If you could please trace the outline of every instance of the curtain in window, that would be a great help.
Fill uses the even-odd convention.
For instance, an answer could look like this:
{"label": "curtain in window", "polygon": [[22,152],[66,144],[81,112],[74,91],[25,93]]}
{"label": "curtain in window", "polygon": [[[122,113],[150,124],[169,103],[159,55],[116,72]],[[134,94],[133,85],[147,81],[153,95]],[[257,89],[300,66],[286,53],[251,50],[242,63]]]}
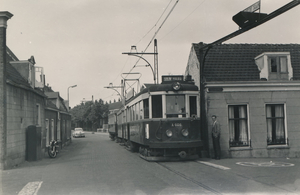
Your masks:
{"label": "curtain in window", "polygon": [[[233,120],[229,120],[229,134],[230,142],[234,141],[235,137],[235,124],[234,126],[235,121]],[[233,119],[234,117],[234,108],[233,106],[229,106],[229,119]]]}
{"label": "curtain in window", "polygon": [[241,141],[244,143],[242,144],[247,144],[248,137],[247,132],[247,120],[245,120],[247,115],[246,110],[246,106],[240,106],[239,109],[239,117],[241,120],[239,122],[239,128],[240,132],[239,141]]}
{"label": "curtain in window", "polygon": [[[267,132],[268,142],[271,142],[272,140],[272,119],[267,119]],[[266,111],[267,117],[271,117],[272,116],[271,111],[271,106],[268,105],[266,108]]]}
{"label": "curtain in window", "polygon": [[287,73],[288,72],[287,69],[287,58],[285,57],[281,57],[280,60],[280,66],[281,64],[280,71],[283,73]]}
{"label": "curtain in window", "polygon": [[275,117],[281,117],[276,119],[276,137],[277,141],[279,139],[284,139],[284,127],[283,110],[283,106],[281,105],[276,105],[275,108]]}

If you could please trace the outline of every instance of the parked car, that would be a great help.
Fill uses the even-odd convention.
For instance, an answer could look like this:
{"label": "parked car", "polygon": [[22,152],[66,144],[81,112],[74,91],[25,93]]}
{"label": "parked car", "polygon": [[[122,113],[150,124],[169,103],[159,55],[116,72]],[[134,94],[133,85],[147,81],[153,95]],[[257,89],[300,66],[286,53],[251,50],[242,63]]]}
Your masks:
{"label": "parked car", "polygon": [[82,128],[75,128],[74,131],[73,136],[74,138],[81,137],[85,137],[85,134]]}

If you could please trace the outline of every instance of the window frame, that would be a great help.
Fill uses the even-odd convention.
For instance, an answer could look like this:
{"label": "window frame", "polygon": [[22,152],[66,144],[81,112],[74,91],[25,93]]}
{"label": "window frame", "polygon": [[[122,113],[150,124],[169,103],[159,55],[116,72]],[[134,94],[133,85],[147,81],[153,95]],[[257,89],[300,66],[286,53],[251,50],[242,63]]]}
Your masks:
{"label": "window frame", "polygon": [[[243,103],[239,104],[230,104],[227,106],[228,116],[228,124],[229,142],[229,148],[239,148],[237,147],[246,148],[250,148],[251,146],[251,138],[250,127],[250,123],[249,104],[247,103],[243,104]],[[230,128],[230,121],[233,120],[246,120],[242,118],[230,118],[230,107],[234,107],[232,106],[238,107],[245,106],[246,108],[246,117],[247,139],[246,144],[243,143],[239,140],[233,140],[230,138],[231,132],[232,131]],[[235,113],[234,114],[235,116]]]}
{"label": "window frame", "polygon": [[[166,94],[165,96],[165,100],[164,102],[166,103],[163,103],[165,108],[164,116],[167,118],[186,118],[187,114],[187,96],[184,94]],[[167,101],[168,103],[168,97],[176,97],[174,96],[183,97],[183,101],[184,111],[180,113],[181,112],[169,112],[168,114],[168,109],[169,111],[167,104],[168,106]],[[176,115],[178,116],[175,116]]]}
{"label": "window frame", "polygon": [[[268,55],[268,61],[269,79],[272,80],[288,80],[289,71],[288,68],[288,59],[286,55]],[[285,67],[286,71],[282,71],[283,64],[282,63],[282,59],[284,59],[286,64],[285,63]],[[274,60],[276,66],[272,66],[272,60]],[[274,67],[276,68],[276,72],[275,70],[274,72],[272,67]]]}
{"label": "window frame", "polygon": [[[265,103],[265,110],[266,126],[267,140],[266,138],[267,146],[268,147],[284,146],[288,146],[288,138],[287,121],[286,104],[287,103]],[[272,138],[272,142],[269,140],[268,129],[268,119],[270,120],[275,119],[275,120],[281,118],[283,118],[283,122],[284,122],[283,126],[284,130],[284,143],[278,143],[275,137],[275,143],[274,143]],[[267,114],[267,106],[269,106],[270,105],[282,105],[283,109],[283,117],[268,117]],[[273,131],[273,126],[272,129],[272,137],[274,132]],[[275,135],[276,137],[276,133],[275,131]]]}
{"label": "window frame", "polygon": [[41,126],[41,107],[39,103],[37,103],[36,106],[36,124],[37,126]]}

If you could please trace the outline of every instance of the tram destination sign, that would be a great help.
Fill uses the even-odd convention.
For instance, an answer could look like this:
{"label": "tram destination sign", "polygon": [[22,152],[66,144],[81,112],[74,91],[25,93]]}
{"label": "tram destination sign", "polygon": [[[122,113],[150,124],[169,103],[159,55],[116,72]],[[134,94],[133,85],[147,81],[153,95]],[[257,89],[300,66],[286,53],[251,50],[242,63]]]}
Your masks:
{"label": "tram destination sign", "polygon": [[162,82],[174,82],[175,81],[182,82],[184,78],[182,75],[170,75],[166,76],[162,76]]}

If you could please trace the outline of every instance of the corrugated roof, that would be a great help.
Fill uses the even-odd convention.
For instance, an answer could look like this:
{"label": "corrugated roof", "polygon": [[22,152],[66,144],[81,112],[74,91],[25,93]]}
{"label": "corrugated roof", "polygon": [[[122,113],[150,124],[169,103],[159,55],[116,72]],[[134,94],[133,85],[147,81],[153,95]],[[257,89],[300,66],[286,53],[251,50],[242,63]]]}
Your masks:
{"label": "corrugated roof", "polygon": [[[208,52],[205,61],[205,65],[204,70],[206,81],[256,81],[260,80],[259,71],[255,62],[254,58],[261,54],[265,52],[290,52],[291,56],[291,62],[293,69],[293,80],[300,80],[300,44],[222,44],[212,47]],[[193,46],[197,55],[199,60],[199,44],[194,43]]]}

